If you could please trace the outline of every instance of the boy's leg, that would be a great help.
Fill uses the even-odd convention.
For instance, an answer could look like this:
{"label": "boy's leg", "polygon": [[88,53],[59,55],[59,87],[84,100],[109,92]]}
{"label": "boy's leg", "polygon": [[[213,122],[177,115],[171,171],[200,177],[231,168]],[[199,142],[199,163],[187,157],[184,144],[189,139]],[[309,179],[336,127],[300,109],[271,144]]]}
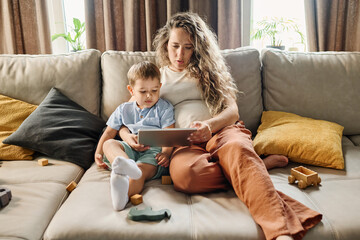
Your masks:
{"label": "boy's leg", "polygon": [[124,147],[119,140],[111,139],[106,141],[105,141],[103,145],[103,150],[106,157],[109,161],[112,164],[114,160],[117,156],[121,156],[126,158],[130,158],[129,157],[125,151]]}
{"label": "boy's leg", "polygon": [[125,151],[125,147],[117,140],[109,140],[104,143],[103,148],[105,155],[111,164],[112,170],[110,177],[111,194],[113,207],[116,211],[122,210],[126,205],[128,201],[129,185],[129,177],[136,179],[138,179],[141,177],[142,173],[138,166],[136,164],[134,160],[130,159],[128,155]]}
{"label": "boy's leg", "polygon": [[110,176],[110,186],[112,202],[114,210],[119,211],[123,209],[126,205],[128,201],[128,193],[127,195],[129,188],[129,177],[125,175],[116,174],[113,170]]}
{"label": "boy's leg", "polygon": [[141,193],[143,189],[145,182],[153,178],[161,173],[160,169],[159,168],[157,160],[155,158],[157,154],[161,152],[161,147],[151,147],[151,148],[143,152],[138,152],[137,158],[136,161],[137,166],[141,169],[142,173],[142,174],[141,178],[137,179],[130,179],[129,196],[129,197],[135,194]]}
{"label": "boy's leg", "polygon": [[145,182],[153,178],[157,171],[157,166],[145,163],[138,163],[137,165],[142,172],[142,176],[138,179],[132,179],[130,178],[128,194],[129,198],[130,197],[135,194],[141,193],[143,189]]}

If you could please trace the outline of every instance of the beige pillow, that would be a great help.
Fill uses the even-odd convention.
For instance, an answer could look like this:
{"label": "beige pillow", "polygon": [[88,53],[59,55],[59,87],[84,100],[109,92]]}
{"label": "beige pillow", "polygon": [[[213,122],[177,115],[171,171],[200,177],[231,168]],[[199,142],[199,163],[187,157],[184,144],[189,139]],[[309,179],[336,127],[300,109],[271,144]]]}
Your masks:
{"label": "beige pillow", "polygon": [[344,161],[341,142],[343,129],[342,125],[322,120],[317,120],[299,116],[295,114],[275,111],[264,111],[261,120],[261,124],[258,129],[258,132],[254,140],[254,147],[256,152],[260,155],[278,154],[287,156],[291,161],[319,166],[340,169],[344,169]]}
{"label": "beige pillow", "polygon": [[13,145],[4,144],[2,141],[15,132],[24,120],[35,110],[37,106],[18,100],[5,96],[0,94],[0,156],[0,160],[32,160],[34,151],[17,146]]}

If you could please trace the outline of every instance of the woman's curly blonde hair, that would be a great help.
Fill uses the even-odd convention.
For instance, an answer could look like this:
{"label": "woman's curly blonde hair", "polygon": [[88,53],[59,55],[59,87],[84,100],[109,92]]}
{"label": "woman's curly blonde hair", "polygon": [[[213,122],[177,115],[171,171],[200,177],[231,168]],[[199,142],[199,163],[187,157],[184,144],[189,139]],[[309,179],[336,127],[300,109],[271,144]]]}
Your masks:
{"label": "woman's curly blonde hair", "polygon": [[199,86],[201,90],[202,96],[211,113],[213,116],[223,111],[227,106],[227,99],[231,98],[236,99],[237,88],[221,53],[218,45],[216,36],[202,19],[196,14],[196,13],[186,12],[174,14],[167,22],[165,26],[158,30],[153,43],[156,52],[158,64],[163,67],[171,64],[168,55],[168,51],[167,47],[171,30],[175,28],[181,28],[190,34],[193,43],[194,51],[187,69],[191,76],[199,80]]}

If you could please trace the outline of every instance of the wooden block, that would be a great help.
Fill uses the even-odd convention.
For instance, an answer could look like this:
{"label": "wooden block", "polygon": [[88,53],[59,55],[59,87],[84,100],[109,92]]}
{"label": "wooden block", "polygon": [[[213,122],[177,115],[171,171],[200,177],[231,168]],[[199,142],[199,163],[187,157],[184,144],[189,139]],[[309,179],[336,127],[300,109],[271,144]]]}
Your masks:
{"label": "wooden block", "polygon": [[162,176],[162,184],[164,185],[168,185],[172,184],[172,181],[170,176]]}
{"label": "wooden block", "polygon": [[40,159],[39,158],[38,163],[40,166],[44,166],[48,165],[48,159],[42,158],[44,159]]}
{"label": "wooden block", "polygon": [[133,205],[137,205],[143,202],[142,195],[138,194],[134,194],[136,195],[131,196],[130,200]]}
{"label": "wooden block", "polygon": [[67,191],[71,192],[76,188],[77,184],[76,182],[72,181],[66,188]]}

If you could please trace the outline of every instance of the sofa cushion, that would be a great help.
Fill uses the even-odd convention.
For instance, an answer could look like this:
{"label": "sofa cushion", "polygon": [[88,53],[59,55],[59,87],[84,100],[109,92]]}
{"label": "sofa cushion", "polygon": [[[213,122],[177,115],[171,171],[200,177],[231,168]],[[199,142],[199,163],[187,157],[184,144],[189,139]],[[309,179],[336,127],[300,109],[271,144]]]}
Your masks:
{"label": "sofa cushion", "polygon": [[100,52],[97,50],[86,50],[81,52],[53,55],[0,55],[0,94],[24,101],[33,104],[39,105],[46,96],[52,87],[56,87],[90,112],[99,115],[101,90],[100,85]]}
{"label": "sofa cushion", "polygon": [[[127,239],[182,239],[249,239],[248,236],[255,236],[260,239],[264,238],[261,228],[255,223],[245,205],[237,198],[232,190],[218,193],[187,195],[174,190],[172,185],[162,185],[160,179],[147,182],[143,191],[143,203],[134,207],[142,209],[149,205],[154,210],[167,209],[171,210],[171,218],[153,222],[136,222],[128,219],[127,214],[133,205],[129,202],[123,211],[114,211],[112,207],[109,181],[110,171],[99,168],[94,164],[84,175],[79,184],[56,214],[45,233],[44,239]],[[75,208],[77,214],[73,213]],[[208,226],[217,226],[216,228]]]}
{"label": "sofa cushion", "polygon": [[22,122],[35,110],[37,106],[5,96],[0,94],[0,149],[0,160],[29,160],[33,159],[32,155],[34,151],[17,146],[13,145],[4,144],[2,141],[16,131]]}
{"label": "sofa cushion", "polygon": [[88,112],[82,107],[68,98],[55,88],[53,88],[44,100],[34,112],[24,121],[16,132],[3,141],[4,143],[17,145],[37,151],[50,156],[74,163],[86,169],[89,168],[94,161],[94,154],[97,143],[102,130],[105,126],[105,122],[100,118],[93,114]]}
{"label": "sofa cushion", "polygon": [[[55,215],[44,235],[44,239],[115,239],[119,238],[128,239],[225,239],[233,240],[247,239],[265,239],[261,229],[253,220],[245,205],[237,198],[233,190],[213,193],[187,195],[173,190],[173,185],[162,185],[160,180],[154,180],[146,182],[143,193],[143,203],[137,206],[140,210],[150,205],[155,210],[167,208],[172,212],[171,218],[155,222],[135,222],[127,219],[127,213],[133,205],[129,203],[123,211],[117,212],[113,210],[111,203],[109,179],[110,171],[98,168],[95,164],[87,170],[77,187]],[[304,165],[320,174],[322,182],[318,187],[310,186],[305,189],[299,189],[297,185],[287,183],[291,168],[299,164],[291,162],[288,167],[271,169],[269,172],[275,188],[315,210],[323,214],[323,219],[316,227],[308,231],[303,240],[318,239],[322,240],[331,239],[344,239],[348,240],[360,238],[358,213],[360,209],[359,201],[360,193],[356,187],[360,182],[360,149],[353,144],[347,137],[343,137],[342,145],[345,158],[347,162],[344,170],[338,170],[327,168]]]}
{"label": "sofa cushion", "polygon": [[360,135],[351,135],[353,136],[349,136],[350,140],[357,146],[360,146]]}
{"label": "sofa cushion", "polygon": [[343,127],[335,123],[321,120],[316,120],[299,116],[294,114],[276,111],[265,111],[262,116],[261,120],[261,124],[258,129],[258,133],[254,140],[254,148],[259,155],[265,155],[278,154],[288,156],[292,161],[314,165],[339,169],[344,169],[344,161],[341,143]]}
{"label": "sofa cushion", "polygon": [[[77,165],[72,163],[63,161],[58,159],[35,153],[33,161],[5,161],[1,162],[0,173],[1,178],[0,181],[0,185],[9,184],[35,183],[44,182],[54,182],[59,183],[66,186],[73,180],[79,181],[79,180],[84,172],[84,169]],[[48,165],[42,166],[37,163],[37,159],[38,160],[44,158],[48,159]]]}
{"label": "sofa cushion", "polygon": [[65,200],[69,194],[66,190],[66,186],[72,181],[78,182],[84,172],[82,168],[74,164],[47,157],[49,161],[48,166],[40,166],[36,161],[46,156],[34,154],[34,161],[4,161],[0,162],[0,186],[4,186],[10,190],[12,194],[12,198],[8,205],[0,210],[0,239],[42,239],[43,234],[53,216],[60,206]]}
{"label": "sofa cushion", "polygon": [[[222,53],[230,69],[230,71],[239,89],[243,93],[238,95],[237,104],[238,104],[240,117],[245,123],[247,127],[255,134],[258,127],[263,109],[261,91],[261,65],[259,57],[259,52],[255,48],[247,47],[230,50],[223,50]],[[132,65],[141,61],[147,60],[156,63],[155,52],[134,52],[112,51],[107,51],[102,54],[101,63],[103,78],[102,113],[102,117],[106,120],[120,103],[128,101],[130,95],[125,87],[128,83],[127,76],[127,72]]]}
{"label": "sofa cushion", "polygon": [[334,122],[344,126],[344,135],[351,135],[360,134],[360,95],[358,91],[360,88],[360,83],[359,79],[360,73],[360,52],[324,52],[310,53],[290,52],[274,50],[262,51],[263,73],[263,88],[264,104],[265,110],[281,111],[294,113],[302,116]]}
{"label": "sofa cushion", "polygon": [[1,185],[11,190],[12,198],[7,206],[1,209],[0,220],[1,228],[0,235],[0,239],[41,239],[44,231],[55,213],[68,194],[64,186],[60,184],[51,182],[43,182],[39,183],[26,183],[11,185]]}
{"label": "sofa cushion", "polygon": [[[237,240],[242,239],[266,239],[261,229],[254,221],[245,205],[235,194],[232,189],[220,192],[188,195],[174,190],[172,185],[162,185],[160,180],[153,180],[146,183],[143,192],[143,203],[134,206],[129,202],[123,211],[114,211],[111,204],[109,178],[110,172],[93,165],[84,175],[77,187],[55,215],[44,235],[44,240],[57,239],[120,239],[179,239],[208,239],[212,240],[221,239]],[[142,209],[149,206],[155,210],[168,209],[172,212],[171,219],[164,219],[160,221],[152,222],[143,221],[137,222],[127,219],[127,215],[131,207]],[[279,184],[282,190],[302,203],[317,211],[321,211],[321,205],[309,198],[307,193],[287,183],[287,177]],[[331,239],[332,234],[331,227],[326,220],[309,231],[307,239]]]}

